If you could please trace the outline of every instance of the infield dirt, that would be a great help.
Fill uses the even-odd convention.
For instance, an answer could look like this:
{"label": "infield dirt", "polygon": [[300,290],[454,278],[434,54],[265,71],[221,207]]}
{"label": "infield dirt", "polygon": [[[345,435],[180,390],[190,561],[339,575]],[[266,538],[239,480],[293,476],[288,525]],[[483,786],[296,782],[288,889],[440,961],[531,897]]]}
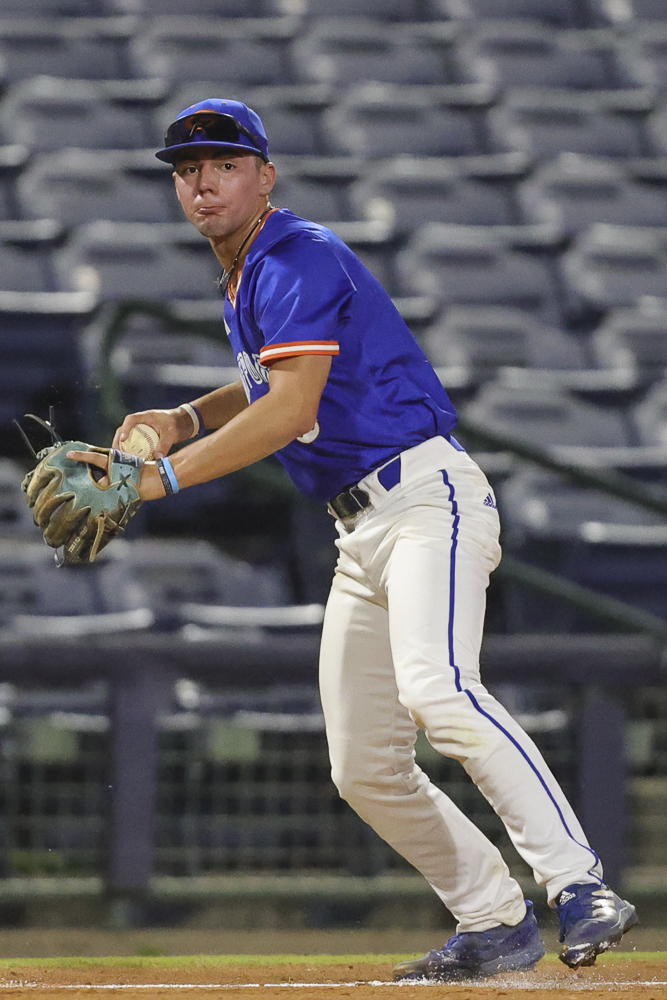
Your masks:
{"label": "infield dirt", "polygon": [[553,959],[546,959],[534,972],[495,977],[482,983],[473,982],[454,986],[441,984],[391,984],[390,980],[391,958],[387,956],[357,960],[334,960],[327,964],[281,961],[275,964],[247,962],[220,964],[204,957],[168,960],[99,962],[93,959],[60,966],[48,964],[5,964],[0,973],[0,997],[29,997],[41,1000],[80,998],[122,997],[126,1000],[183,996],[194,999],[218,997],[232,1000],[283,1000],[290,995],[307,1000],[335,1000],[339,997],[380,1000],[407,1000],[414,997],[450,996],[455,1000],[498,1000],[515,996],[518,1000],[590,1000],[636,1000],[663,1000],[667,995],[667,961],[662,955],[631,958],[621,955],[604,958],[595,967],[572,972]]}

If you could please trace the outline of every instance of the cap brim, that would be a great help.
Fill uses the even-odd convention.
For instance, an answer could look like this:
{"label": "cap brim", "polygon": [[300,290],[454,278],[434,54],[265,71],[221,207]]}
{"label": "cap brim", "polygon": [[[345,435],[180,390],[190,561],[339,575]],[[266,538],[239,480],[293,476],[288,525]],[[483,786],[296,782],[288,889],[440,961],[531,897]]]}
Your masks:
{"label": "cap brim", "polygon": [[201,142],[190,142],[171,146],[162,149],[155,153],[156,158],[166,163],[174,164],[179,153],[184,152],[188,152],[192,153],[200,149],[209,148],[235,150],[253,154],[268,162],[268,160],[264,155],[260,149],[253,147],[248,144],[236,143],[225,143],[217,142],[203,141]]}

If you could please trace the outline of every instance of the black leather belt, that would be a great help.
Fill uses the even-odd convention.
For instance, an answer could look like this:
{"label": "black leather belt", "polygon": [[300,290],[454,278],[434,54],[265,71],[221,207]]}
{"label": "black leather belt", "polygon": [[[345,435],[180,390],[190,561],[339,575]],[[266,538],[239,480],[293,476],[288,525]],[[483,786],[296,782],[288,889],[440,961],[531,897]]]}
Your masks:
{"label": "black leather belt", "polygon": [[341,520],[355,516],[363,510],[370,506],[371,502],[369,494],[361,488],[356,485],[342,491],[331,500],[328,505],[330,512]]}

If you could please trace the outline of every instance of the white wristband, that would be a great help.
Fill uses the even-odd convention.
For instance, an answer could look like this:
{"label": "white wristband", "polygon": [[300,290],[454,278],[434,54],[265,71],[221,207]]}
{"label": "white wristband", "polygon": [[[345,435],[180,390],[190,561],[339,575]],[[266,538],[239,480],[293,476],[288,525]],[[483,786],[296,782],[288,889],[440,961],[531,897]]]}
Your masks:
{"label": "white wristband", "polygon": [[193,424],[194,432],[192,436],[195,437],[199,434],[200,428],[200,423],[199,418],[194,408],[191,404],[187,403],[181,404],[182,408],[186,410],[190,416],[192,420]]}

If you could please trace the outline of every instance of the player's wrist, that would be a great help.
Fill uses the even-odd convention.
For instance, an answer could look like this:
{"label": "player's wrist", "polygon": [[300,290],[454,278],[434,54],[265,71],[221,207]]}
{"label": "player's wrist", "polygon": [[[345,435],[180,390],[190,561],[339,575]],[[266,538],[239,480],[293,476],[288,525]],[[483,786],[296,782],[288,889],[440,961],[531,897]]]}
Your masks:
{"label": "player's wrist", "polygon": [[173,411],[176,422],[179,443],[193,439],[203,431],[201,413],[191,404],[182,404]]}
{"label": "player's wrist", "polygon": [[164,487],[158,470],[156,461],[146,461],[143,466],[138,486],[140,496],[143,501],[159,499],[166,495],[166,491]]}

